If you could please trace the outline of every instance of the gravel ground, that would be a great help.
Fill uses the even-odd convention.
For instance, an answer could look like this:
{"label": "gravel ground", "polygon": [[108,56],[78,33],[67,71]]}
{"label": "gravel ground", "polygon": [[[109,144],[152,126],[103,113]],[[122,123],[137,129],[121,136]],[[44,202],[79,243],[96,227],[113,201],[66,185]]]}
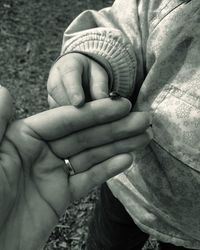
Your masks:
{"label": "gravel ground", "polygon": [[[0,83],[9,89],[13,97],[16,109],[15,118],[21,118],[44,110],[48,108],[47,99],[46,83],[50,67],[59,54],[64,30],[74,18],[81,12],[86,9],[100,9],[103,7],[111,5],[113,1],[105,0],[80,0],[76,1],[68,0],[31,0],[27,1],[23,0],[1,0],[0,6]],[[87,223],[92,213],[98,190],[94,190],[80,202],[76,202],[69,207],[60,221],[51,234],[43,250],[62,250],[66,249],[73,250],[85,250],[85,241],[87,234]],[[152,239],[144,249],[157,249],[157,243]]]}

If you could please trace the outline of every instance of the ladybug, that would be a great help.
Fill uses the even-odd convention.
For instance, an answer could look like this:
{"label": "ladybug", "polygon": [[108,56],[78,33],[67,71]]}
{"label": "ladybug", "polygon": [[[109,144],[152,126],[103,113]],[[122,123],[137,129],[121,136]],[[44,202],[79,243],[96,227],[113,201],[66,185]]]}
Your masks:
{"label": "ladybug", "polygon": [[122,96],[116,91],[113,91],[109,93],[109,97],[113,100],[118,99]]}

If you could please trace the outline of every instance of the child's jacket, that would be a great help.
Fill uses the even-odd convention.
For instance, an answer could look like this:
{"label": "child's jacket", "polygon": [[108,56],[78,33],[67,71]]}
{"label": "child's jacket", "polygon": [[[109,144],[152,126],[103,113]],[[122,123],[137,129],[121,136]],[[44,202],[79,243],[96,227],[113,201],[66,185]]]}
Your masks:
{"label": "child's jacket", "polygon": [[154,236],[159,240],[195,249],[200,249],[200,0],[189,1],[179,0],[116,0],[112,7],[104,9],[99,12],[93,11],[87,11],[83,13],[69,26],[64,35],[62,54],[74,51],[83,53],[93,58],[103,65],[109,73],[112,87],[117,90],[124,96],[132,95],[134,101],[138,98],[133,110],[150,111],[153,115],[153,127],[154,137],[152,143],[147,148],[133,152],[134,163],[129,170],[108,181],[109,186],[113,193],[123,204],[138,226],[144,231]]}

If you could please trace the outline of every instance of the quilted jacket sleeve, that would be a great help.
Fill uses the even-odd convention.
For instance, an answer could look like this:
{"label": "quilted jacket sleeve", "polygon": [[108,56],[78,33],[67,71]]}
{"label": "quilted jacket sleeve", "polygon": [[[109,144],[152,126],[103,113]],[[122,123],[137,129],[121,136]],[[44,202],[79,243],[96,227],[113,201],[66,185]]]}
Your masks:
{"label": "quilted jacket sleeve", "polygon": [[84,53],[98,61],[105,67],[111,66],[112,74],[114,88],[120,92],[122,96],[132,95],[136,82],[142,82],[143,76],[143,55],[141,25],[143,26],[143,31],[148,30],[148,21],[147,21],[149,10],[153,6],[149,6],[148,1],[124,0],[116,0],[112,6],[98,11],[88,10],[79,15],[71,24],[64,33],[62,49],[61,55],[74,51]]}

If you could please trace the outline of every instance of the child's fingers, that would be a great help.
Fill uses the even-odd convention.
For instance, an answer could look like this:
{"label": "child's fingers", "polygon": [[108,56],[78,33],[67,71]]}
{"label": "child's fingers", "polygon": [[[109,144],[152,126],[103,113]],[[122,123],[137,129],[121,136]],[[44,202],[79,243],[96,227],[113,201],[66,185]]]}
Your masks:
{"label": "child's fingers", "polygon": [[49,76],[47,84],[47,88],[48,94],[51,98],[51,100],[49,97],[49,104],[50,108],[51,108],[55,107],[55,103],[57,103],[59,107],[60,106],[67,105],[71,104],[67,94],[67,91],[64,86],[62,80],[60,73],[57,68],[57,67],[54,66],[51,70],[49,74]]}
{"label": "child's fingers", "polygon": [[73,195],[72,199],[78,199],[85,195],[86,194],[93,188],[103,183],[110,178],[118,174],[126,169],[131,166],[132,160],[132,156],[129,154],[122,154],[111,158],[89,169],[89,170],[82,173],[76,174],[75,175],[70,177],[69,182],[70,180],[70,190],[72,195]]}
{"label": "child's fingers", "polygon": [[117,120],[125,116],[130,112],[131,106],[130,102],[126,99],[122,98],[117,101],[113,101],[107,98],[87,103],[82,107],[78,109],[72,106],[64,106],[49,110],[27,118],[23,121],[34,131],[43,139],[46,140],[55,140],[63,137],[86,128],[95,126],[101,124],[107,123],[112,121]]}
{"label": "child's fingers", "polygon": [[68,95],[69,100],[71,104],[72,105],[78,107],[84,104],[85,100],[85,96],[82,85],[82,76],[81,72],[77,69],[74,69],[62,70],[62,76],[63,84]]}
{"label": "child's fingers", "polygon": [[79,107],[80,106],[85,103],[85,96],[82,84],[82,77],[84,72],[85,64],[87,64],[87,60],[83,61],[81,57],[83,55],[81,55],[73,53],[72,54],[68,54],[64,56],[58,61],[56,66],[60,74],[62,81],[64,87],[71,105]]}
{"label": "child's fingers", "polygon": [[8,91],[4,86],[3,88],[0,84],[0,141],[1,141],[4,134],[9,121],[11,119],[13,110],[12,98]]}
{"label": "child's fingers", "polygon": [[78,107],[82,106],[85,102],[87,98],[94,100],[103,98],[108,97],[108,76],[104,68],[94,61],[81,54],[77,53],[69,53],[58,60],[52,68],[50,72],[47,86],[49,95],[53,98],[52,99],[61,106],[70,104],[74,106]]}
{"label": "child's fingers", "polygon": [[94,61],[91,60],[90,67],[90,91],[92,100],[101,99],[107,97],[108,97],[109,88],[108,83],[108,75],[104,68]]}
{"label": "child's fingers", "polygon": [[49,95],[48,96],[48,102],[49,106],[51,109],[54,108],[61,106]]}

